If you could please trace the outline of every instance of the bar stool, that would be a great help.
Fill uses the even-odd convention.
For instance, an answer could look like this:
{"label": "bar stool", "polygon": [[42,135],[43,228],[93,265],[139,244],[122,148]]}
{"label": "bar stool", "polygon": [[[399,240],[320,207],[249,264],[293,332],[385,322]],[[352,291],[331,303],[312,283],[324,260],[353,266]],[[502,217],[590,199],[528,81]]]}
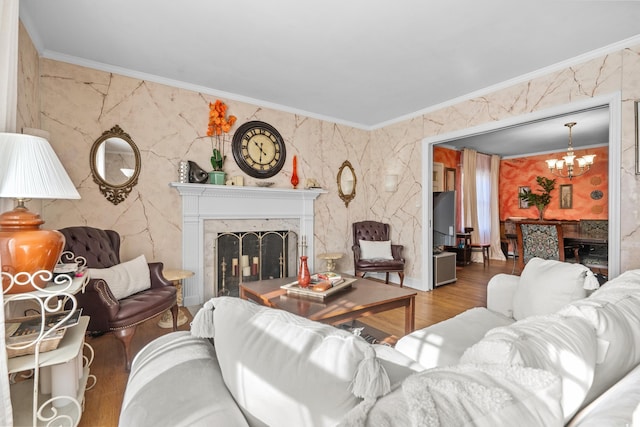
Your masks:
{"label": "bar stool", "polygon": [[473,251],[475,248],[475,250],[480,249],[482,253],[483,259],[483,267],[489,266],[490,264],[489,252],[490,244],[483,244],[473,243],[470,245]]}
{"label": "bar stool", "polygon": [[516,266],[516,260],[518,252],[517,247],[517,235],[512,233],[509,233],[505,234],[506,239],[507,238],[513,249],[513,263],[512,274],[514,274]]}

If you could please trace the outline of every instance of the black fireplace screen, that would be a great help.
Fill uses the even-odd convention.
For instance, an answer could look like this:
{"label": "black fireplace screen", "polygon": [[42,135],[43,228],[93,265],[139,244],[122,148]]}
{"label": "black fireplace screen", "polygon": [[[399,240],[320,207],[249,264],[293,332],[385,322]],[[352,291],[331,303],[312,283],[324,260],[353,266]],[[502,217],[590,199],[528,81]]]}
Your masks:
{"label": "black fireplace screen", "polygon": [[253,231],[249,232],[226,232],[217,234],[217,253],[216,258],[217,296],[225,295],[239,296],[239,285],[243,282],[285,277],[295,276],[298,241],[296,233],[289,231]]}

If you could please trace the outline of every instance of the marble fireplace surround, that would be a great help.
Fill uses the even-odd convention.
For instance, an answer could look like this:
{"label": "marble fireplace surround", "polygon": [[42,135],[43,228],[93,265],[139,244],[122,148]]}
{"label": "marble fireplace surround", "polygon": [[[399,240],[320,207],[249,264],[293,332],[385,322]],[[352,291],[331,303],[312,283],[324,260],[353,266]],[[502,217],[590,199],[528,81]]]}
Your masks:
{"label": "marble fireplace surround", "polygon": [[169,185],[178,191],[182,200],[182,268],[196,273],[183,281],[184,305],[189,306],[202,304],[213,288],[213,276],[206,272],[207,262],[204,257],[211,255],[210,245],[211,237],[204,236],[211,227],[205,227],[206,223],[212,220],[236,221],[249,220],[253,223],[257,221],[288,220],[295,220],[296,225],[294,229],[306,243],[306,254],[309,258],[309,267],[313,272],[314,252],[314,200],[327,190],[317,189],[304,190],[300,189],[270,188],[178,183],[173,182]]}

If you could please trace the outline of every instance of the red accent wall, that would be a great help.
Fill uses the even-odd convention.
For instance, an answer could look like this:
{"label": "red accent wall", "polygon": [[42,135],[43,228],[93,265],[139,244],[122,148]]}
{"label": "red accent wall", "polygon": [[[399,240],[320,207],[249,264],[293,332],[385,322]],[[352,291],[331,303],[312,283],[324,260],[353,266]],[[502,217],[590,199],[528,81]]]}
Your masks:
{"label": "red accent wall", "polygon": [[[461,156],[461,152],[456,150],[435,146],[433,150],[433,154],[434,162],[443,163],[445,168],[456,168],[456,176],[458,176],[459,167]],[[460,181],[456,178],[456,184]]]}
{"label": "red accent wall", "polygon": [[[534,207],[520,209],[519,205],[518,192],[520,186],[529,186],[533,192],[541,192],[535,180],[538,175],[556,179],[556,185],[551,195],[552,199],[545,212],[545,219],[571,220],[588,219],[608,219],[608,146],[575,151],[576,156],[587,154],[596,154],[594,164],[588,172],[571,180],[554,176],[548,169],[545,160],[551,158],[560,158],[564,153],[556,153],[501,160],[500,164],[499,193],[500,219],[505,220],[510,217],[538,218],[538,210]],[[445,168],[456,168],[456,191],[458,191],[457,210],[457,220],[460,225],[461,190],[461,171],[458,165],[461,163],[461,152],[455,150],[434,146],[434,162],[444,163]],[[571,184],[573,197],[572,209],[560,209],[560,202],[559,197],[560,185]],[[590,194],[595,190],[599,190],[604,195],[598,200],[594,200]]]}
{"label": "red accent wall", "polygon": [[457,229],[456,231],[461,232],[463,228],[461,216],[462,208],[462,194],[460,190],[461,188],[462,177],[461,170],[459,166],[461,163],[461,152],[459,151],[441,147],[434,146],[433,154],[434,162],[443,163],[445,168],[452,168],[456,169],[456,183],[455,187],[456,193],[456,221]]}
{"label": "red accent wall", "polygon": [[[608,219],[608,147],[599,147],[585,150],[575,150],[576,157],[586,154],[596,154],[594,164],[588,172],[571,180],[554,176],[549,170],[545,162],[546,159],[561,157],[562,153],[556,153],[503,160],[501,162],[499,182],[500,218],[504,220],[510,217],[538,218],[538,210],[534,207],[519,209],[518,191],[520,186],[529,186],[533,192],[541,192],[535,180],[538,175],[556,179],[555,189],[551,193],[552,199],[544,214],[545,219],[571,220],[588,219]],[[571,209],[560,209],[560,185],[572,184],[573,201]],[[604,196],[598,200],[594,200],[590,194],[595,190],[600,190]]]}

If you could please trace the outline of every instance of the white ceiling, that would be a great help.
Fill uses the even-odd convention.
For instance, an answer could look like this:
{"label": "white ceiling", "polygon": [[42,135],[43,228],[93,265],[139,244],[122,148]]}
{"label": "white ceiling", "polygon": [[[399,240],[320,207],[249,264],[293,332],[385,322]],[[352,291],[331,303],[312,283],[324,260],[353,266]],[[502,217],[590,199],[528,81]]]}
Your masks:
{"label": "white ceiling", "polygon": [[608,106],[599,107],[551,117],[514,126],[504,127],[494,131],[477,134],[445,142],[441,145],[455,149],[470,148],[486,154],[497,154],[504,158],[517,157],[535,154],[549,153],[567,150],[569,139],[569,130],[564,124],[571,122],[577,123],[572,129],[572,144],[574,148],[584,148],[607,145],[609,144],[609,132],[610,112]]}
{"label": "white ceiling", "polygon": [[484,93],[504,81],[512,83],[532,75],[618,49],[631,38],[640,40],[640,1],[556,1],[398,0],[316,0],[235,0],[222,2],[217,0],[116,0],[102,1],[70,0],[20,0],[20,15],[41,56],[204,92],[218,96],[367,129],[377,128],[442,106],[461,98]]}

